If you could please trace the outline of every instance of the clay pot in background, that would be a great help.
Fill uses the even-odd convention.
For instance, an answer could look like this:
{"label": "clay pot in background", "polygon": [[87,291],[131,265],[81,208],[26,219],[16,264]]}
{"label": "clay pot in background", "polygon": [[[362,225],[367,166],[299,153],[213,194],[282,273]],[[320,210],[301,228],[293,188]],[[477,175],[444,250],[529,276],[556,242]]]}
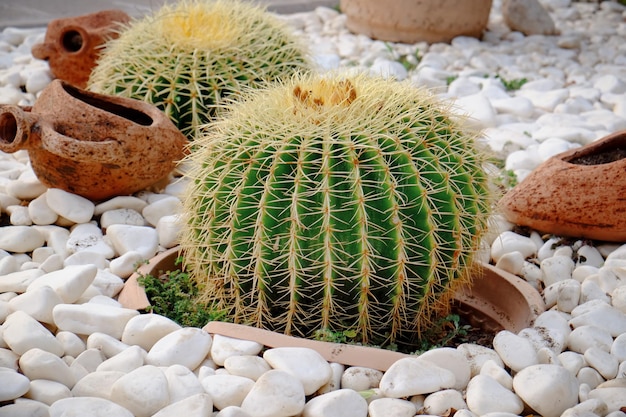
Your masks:
{"label": "clay pot in background", "polygon": [[500,200],[499,207],[506,219],[512,223],[555,235],[615,242],[626,242],[626,131],[621,131],[610,135],[582,147],[570,150],[552,157],[539,166]]}
{"label": "clay pot in background", "polygon": [[55,77],[81,88],[85,88],[92,70],[98,58],[103,44],[108,40],[118,36],[117,32],[121,25],[130,22],[130,17],[124,12],[120,10],[106,10],[90,14],[53,20],[48,24],[44,42],[33,46],[32,51],[33,56],[39,59],[48,60],[51,72]]}
{"label": "clay pot in background", "polygon": [[488,23],[492,0],[390,0],[386,1],[376,0],[340,0],[340,9],[347,16],[346,25],[353,32],[384,41],[411,43],[424,41],[429,43],[444,42],[450,42],[454,37],[461,36],[481,37]]}
{"label": "clay pot in background", "polygon": [[30,112],[12,105],[0,107],[0,150],[11,153],[24,148],[28,151],[32,167],[39,180],[48,187],[60,188],[96,201],[119,195],[126,195],[142,190],[168,176],[175,166],[176,161],[182,158],[188,140],[158,108],[138,100],[103,95],[79,89],[59,80],[55,80],[44,89]]}

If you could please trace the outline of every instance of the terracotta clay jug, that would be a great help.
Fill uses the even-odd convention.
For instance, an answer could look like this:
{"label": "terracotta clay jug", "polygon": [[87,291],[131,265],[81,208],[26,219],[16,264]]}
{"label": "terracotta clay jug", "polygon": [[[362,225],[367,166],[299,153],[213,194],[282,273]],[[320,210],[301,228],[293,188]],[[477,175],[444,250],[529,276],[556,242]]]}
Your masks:
{"label": "terracotta clay jug", "polygon": [[187,139],[159,109],[139,100],[103,95],[79,89],[61,80],[55,80],[44,89],[30,112],[16,106],[9,105],[0,107],[0,150],[11,153],[24,148],[28,151],[32,167],[39,180],[48,187],[60,188],[96,201],[119,195],[127,195],[142,190],[168,176],[184,153]]}
{"label": "terracotta clay jug", "polygon": [[90,14],[53,20],[48,24],[44,41],[43,43],[34,45],[31,52],[34,57],[49,61],[50,70],[54,77],[68,82],[80,88],[85,88],[92,70],[100,54],[101,49],[105,42],[118,36],[117,30],[130,21],[130,17],[124,12],[120,10],[106,10]]}
{"label": "terracotta clay jug", "polygon": [[556,235],[616,242],[624,242],[626,238],[626,149],[626,131],[620,131],[579,148],[575,148],[552,157],[539,166],[500,200],[499,209],[508,221],[518,225],[527,226],[539,231]]}

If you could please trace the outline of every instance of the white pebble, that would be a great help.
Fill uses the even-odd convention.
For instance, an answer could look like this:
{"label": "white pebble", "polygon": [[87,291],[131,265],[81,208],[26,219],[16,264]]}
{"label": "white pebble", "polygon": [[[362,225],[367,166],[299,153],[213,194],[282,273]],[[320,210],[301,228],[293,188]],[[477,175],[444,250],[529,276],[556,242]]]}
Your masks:
{"label": "white pebble", "polygon": [[368,417],[368,405],[366,401],[358,392],[348,389],[341,389],[320,395],[315,397],[306,403],[302,412],[302,417]]}
{"label": "white pebble", "polygon": [[[200,381],[203,388],[210,395],[213,400],[214,406],[219,410],[231,406],[241,406],[245,411],[246,407],[242,403],[251,393],[250,403],[258,401],[257,395],[270,396],[272,395],[265,391],[261,391],[269,388],[265,384],[274,377],[278,378],[278,374],[271,373],[279,371],[269,371],[256,381],[240,376],[224,374],[219,374],[207,376]],[[286,390],[285,394],[296,392],[301,392],[302,387],[299,382],[293,383],[293,378],[289,377],[288,379],[279,381],[273,380],[276,385],[276,390],[281,389]],[[277,398],[267,398],[262,405],[258,404],[259,408],[254,411],[261,410],[265,413],[271,402],[277,402],[271,407],[280,409],[283,405]],[[292,382],[292,386],[287,390],[286,381]],[[286,374],[281,371],[280,376],[284,377]],[[252,394],[253,387],[257,388]],[[274,394],[280,394],[277,390]]]}
{"label": "white pebble", "polygon": [[537,353],[531,342],[527,339],[519,336],[507,330],[504,330],[497,333],[493,340],[494,349],[499,355],[504,363],[514,371],[517,372],[527,367],[538,363]]}
{"label": "white pebble", "polygon": [[220,366],[224,365],[227,358],[232,356],[245,355],[258,355],[263,348],[263,345],[257,342],[223,336],[216,333],[213,337],[213,342],[211,348],[211,357],[215,363]]}
{"label": "white pebble", "polygon": [[477,375],[471,379],[468,385],[466,395],[466,400],[469,410],[478,415],[483,415],[494,412],[507,412],[518,415],[523,410],[524,406],[521,399],[514,393],[502,386],[494,379],[486,375]]}
{"label": "white pebble", "polygon": [[429,393],[453,387],[456,383],[455,374],[448,370],[438,366],[428,360],[412,357],[400,359],[392,364],[382,377],[379,388],[384,395],[391,398],[400,398],[409,396]]}
{"label": "white pebble", "polygon": [[136,417],[150,417],[158,411],[169,404],[169,396],[167,380],[162,370],[155,366],[149,365],[145,365],[130,372],[120,378],[112,385],[111,394],[111,400],[127,409]]}
{"label": "white pebble", "polygon": [[141,314],[131,318],[124,328],[121,341],[129,345],[137,345],[148,351],[153,347],[156,342],[165,336],[182,328],[181,326],[167,317],[156,314]]}
{"label": "white pebble", "polygon": [[263,354],[263,357],[273,369],[281,370],[290,374],[300,381],[304,389],[306,395],[311,395],[328,382],[332,376],[332,371],[327,361],[316,351],[308,348],[290,347],[280,347],[266,350]]}
{"label": "white pebble", "polygon": [[150,349],[146,358],[146,363],[157,366],[170,366],[176,364],[181,364],[193,370],[204,360],[210,351],[212,340],[211,335],[202,329],[190,327],[179,329],[171,332],[160,339]]}
{"label": "white pebble", "polygon": [[95,206],[93,202],[81,196],[56,188],[49,188],[46,193],[46,201],[49,207],[60,216],[68,220],[78,224],[87,222],[93,218]]}
{"label": "white pebble", "polygon": [[22,355],[29,350],[35,348],[39,348],[54,354],[60,357],[63,353],[63,348],[59,342],[50,331],[41,324],[24,312],[20,311],[15,311],[8,316],[2,326],[2,337],[4,341],[11,349],[15,354]]}
{"label": "white pebble", "polygon": [[527,367],[514,376],[513,383],[514,389],[517,395],[529,406],[535,411],[545,417],[559,417],[563,411],[577,404],[578,398],[579,384],[575,377],[564,368],[556,365],[550,365],[540,364]]}
{"label": "white pebble", "polygon": [[60,330],[64,330],[83,335],[90,335],[94,333],[103,333],[108,335],[117,339],[121,338],[125,326],[130,319],[140,313],[138,311],[124,308],[87,303],[85,304],[61,304],[54,307],[53,312],[54,322]]}

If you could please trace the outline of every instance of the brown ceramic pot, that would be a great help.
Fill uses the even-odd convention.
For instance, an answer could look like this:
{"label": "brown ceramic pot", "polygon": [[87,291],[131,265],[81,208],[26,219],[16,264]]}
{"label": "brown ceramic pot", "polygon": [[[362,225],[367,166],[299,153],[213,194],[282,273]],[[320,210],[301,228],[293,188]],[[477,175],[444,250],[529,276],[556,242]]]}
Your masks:
{"label": "brown ceramic pot", "polygon": [[387,1],[375,0],[340,0],[341,11],[347,16],[346,25],[351,31],[377,39],[395,42],[414,43],[424,41],[429,43],[444,42],[450,42],[454,37],[461,36],[481,37],[488,23],[492,0],[391,0]]}
{"label": "brown ceramic pot", "polygon": [[[535,318],[546,309],[541,295],[537,291],[522,279],[485,263],[477,263],[472,285],[461,288],[454,297],[453,311],[461,315],[475,326],[490,331],[509,330],[516,333],[532,324]],[[287,346],[309,347],[316,350],[327,360],[353,366],[364,366],[385,370],[394,362],[406,355],[388,350],[314,341],[285,335],[248,326],[218,322],[210,322],[204,328],[209,332],[237,338],[256,341],[270,347]],[[136,281],[141,274],[157,276],[164,272],[177,270],[176,260],[180,253],[177,246],[159,254],[138,268],[137,272],[129,276],[117,300],[126,308],[144,310],[151,306],[143,288]]]}
{"label": "brown ceramic pot", "polygon": [[177,161],[182,158],[187,140],[165,114],[150,104],[132,99],[102,95],[76,88],[60,80],[55,80],[44,89],[30,112],[16,106],[4,106],[0,108],[0,150],[9,153],[22,149],[28,150],[32,167],[39,180],[48,187],[60,188],[93,200],[101,200],[118,195],[126,195],[142,190],[166,177],[173,169]]}
{"label": "brown ceramic pot", "polygon": [[525,179],[506,194],[499,203],[499,208],[508,221],[518,225],[526,226],[539,231],[556,235],[616,242],[626,242],[626,131],[620,131],[585,146],[567,151],[550,158],[538,167]]}
{"label": "brown ceramic pot", "polygon": [[33,56],[39,59],[48,60],[51,72],[55,77],[81,88],[85,88],[92,70],[100,54],[100,50],[107,40],[117,37],[121,25],[130,22],[130,17],[121,10],[106,10],[90,14],[53,20],[48,24],[45,38],[43,43],[34,45],[32,49]]}

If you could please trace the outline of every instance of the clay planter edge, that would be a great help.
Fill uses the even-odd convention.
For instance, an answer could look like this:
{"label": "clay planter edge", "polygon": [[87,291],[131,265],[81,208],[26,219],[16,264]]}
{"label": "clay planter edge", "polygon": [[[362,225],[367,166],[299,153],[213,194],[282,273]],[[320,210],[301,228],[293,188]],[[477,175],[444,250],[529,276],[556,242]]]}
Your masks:
{"label": "clay planter edge", "polygon": [[[473,326],[492,331],[505,329],[515,333],[532,325],[535,318],[546,309],[541,294],[519,277],[500,270],[489,264],[478,262],[472,286],[460,289],[454,297],[456,312],[469,318]],[[318,341],[294,337],[254,327],[224,322],[214,321],[208,323],[203,329],[209,333],[258,342],[268,347],[305,347],[318,351],[327,361],[352,366],[362,366],[385,371],[396,361],[409,355],[384,349],[354,345]],[[141,275],[151,275],[156,276],[163,272],[172,271],[178,268],[175,263],[179,253],[179,247],[174,247],[158,254],[140,267],[127,280],[118,297],[118,301],[126,308],[144,310],[149,307],[150,303],[143,288],[137,281]]]}

